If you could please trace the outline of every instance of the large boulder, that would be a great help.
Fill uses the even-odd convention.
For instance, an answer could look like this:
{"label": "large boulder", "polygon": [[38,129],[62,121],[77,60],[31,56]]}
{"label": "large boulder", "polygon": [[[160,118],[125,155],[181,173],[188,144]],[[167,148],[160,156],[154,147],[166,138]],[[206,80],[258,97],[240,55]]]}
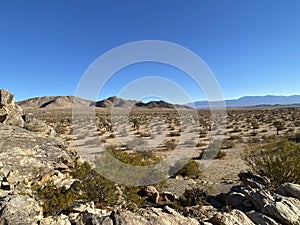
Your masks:
{"label": "large boulder", "polygon": [[22,127],[24,126],[24,122],[22,117],[23,113],[23,111],[21,107],[16,104],[14,99],[14,95],[9,92],[9,91],[5,89],[1,89],[0,92],[0,123],[4,123],[4,124]]}
{"label": "large boulder", "polygon": [[244,213],[236,209],[234,209],[229,213],[217,213],[211,220],[211,221],[213,224],[232,225],[255,225]]}

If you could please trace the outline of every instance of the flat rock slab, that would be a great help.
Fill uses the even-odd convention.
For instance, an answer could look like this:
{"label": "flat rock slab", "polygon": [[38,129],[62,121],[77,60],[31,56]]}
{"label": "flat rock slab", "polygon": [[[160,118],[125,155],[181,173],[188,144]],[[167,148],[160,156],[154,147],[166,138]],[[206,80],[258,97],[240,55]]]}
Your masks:
{"label": "flat rock slab", "polygon": [[21,180],[23,178],[29,179],[53,169],[54,169],[55,165],[63,159],[68,161],[71,163],[71,159],[67,151],[63,147],[63,143],[58,139],[43,136],[45,137],[40,136],[33,132],[28,131],[24,129],[5,125],[0,123],[0,160],[3,165],[3,169],[2,169],[5,173],[9,173],[11,171],[18,171],[17,173]]}

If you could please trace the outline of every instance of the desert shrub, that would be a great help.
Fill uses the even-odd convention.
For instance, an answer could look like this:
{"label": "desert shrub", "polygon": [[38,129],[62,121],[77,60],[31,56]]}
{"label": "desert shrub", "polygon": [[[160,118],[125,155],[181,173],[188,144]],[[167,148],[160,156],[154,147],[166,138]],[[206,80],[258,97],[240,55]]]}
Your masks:
{"label": "desert shrub", "polygon": [[170,139],[172,140],[169,140],[165,142],[166,148],[169,152],[169,150],[174,150],[176,147],[177,146],[176,141],[175,139]]}
{"label": "desert shrub", "polygon": [[194,187],[191,189],[187,189],[180,198],[175,200],[175,201],[170,203],[170,205],[173,209],[174,208],[182,213],[186,216],[189,216],[190,213],[188,209],[191,207],[196,206],[201,207],[204,205],[209,205],[208,200],[207,202],[208,197],[207,193],[200,188],[198,187]]}
{"label": "desert shrub", "polygon": [[228,149],[233,148],[235,144],[234,141],[230,140],[224,140],[221,147],[223,149]]}
{"label": "desert shrub", "polygon": [[183,166],[182,164],[185,162],[181,161],[177,161],[175,165],[173,165],[175,166],[170,168],[170,174],[174,174],[174,169],[175,171],[177,167],[178,168],[182,167],[179,171],[175,173],[175,177],[177,175],[183,176],[181,177],[198,178],[201,176],[202,172],[200,169],[200,167],[199,163],[194,160],[190,160]]}
{"label": "desert shrub", "polygon": [[275,187],[287,182],[300,183],[300,145],[294,142],[284,139],[277,140],[275,139],[265,144],[251,144],[245,149],[243,154],[243,158],[248,165],[257,173],[263,176],[267,176]]}
{"label": "desert shrub", "polygon": [[54,216],[68,211],[70,206],[76,201],[80,200],[89,201],[94,201],[96,207],[101,208],[112,208],[124,203],[128,210],[136,210],[149,204],[145,199],[138,194],[143,187],[119,185],[101,176],[86,162],[80,165],[77,165],[70,173],[77,181],[74,182],[69,189],[59,188],[55,186],[53,182],[49,182],[43,186],[36,185],[32,186],[32,191],[36,192],[36,197],[42,204],[44,216]]}
{"label": "desert shrub", "polygon": [[118,148],[111,148],[108,152],[115,158],[126,164],[129,164],[135,166],[148,166],[154,164],[155,164],[161,161],[161,159],[156,156],[155,155],[152,151],[135,151],[130,153],[126,151],[117,149]]}
{"label": "desert shrub", "polygon": [[202,158],[204,159],[211,160],[215,159],[219,159],[223,157],[224,157],[224,153],[220,152],[221,151],[220,148],[221,148],[223,143],[219,140],[215,140],[214,142],[210,143],[203,153]]}
{"label": "desert shrub", "polygon": [[72,177],[79,180],[73,183],[70,188],[66,190],[63,188],[57,188],[53,182],[49,182],[44,186],[34,187],[33,191],[37,191],[36,192],[37,199],[42,201],[43,210],[45,216],[56,215],[67,210],[74,202],[74,201],[83,199],[89,201],[94,201],[96,206],[100,208],[103,208],[107,206],[111,206],[117,203],[118,197],[116,187],[114,183],[108,180],[101,176],[92,169],[88,163],[84,163],[84,164],[76,166],[71,172]]}
{"label": "desert shrub", "polygon": [[185,207],[192,206],[200,205],[200,206],[208,204],[207,201],[207,199],[208,195],[201,189],[197,187],[193,187],[195,188],[185,190],[185,191],[183,194],[179,199],[181,205]]}
{"label": "desert shrub", "polygon": [[215,158],[216,159],[224,159],[226,156],[226,152],[221,150],[219,151],[218,152]]}
{"label": "desert shrub", "polygon": [[74,191],[73,190],[69,191],[65,191],[61,188],[56,188],[56,186],[52,183],[54,182],[49,182],[45,185],[46,186],[42,188],[39,186],[34,188],[37,192],[37,196],[38,200],[42,200],[42,204],[43,208],[44,216],[56,215],[62,212],[67,209],[70,205],[74,203],[75,200],[79,199],[79,195]]}
{"label": "desert shrub", "polygon": [[171,132],[170,132],[169,136],[171,137],[180,136],[180,132],[178,131],[173,131]]}
{"label": "desert shrub", "polygon": [[228,133],[238,133],[242,131],[243,130],[237,127],[236,127],[232,130],[228,131]]}
{"label": "desert shrub", "polygon": [[[103,173],[108,174],[112,177],[117,177],[119,178],[118,182],[124,184],[130,183],[136,185],[140,184],[140,182],[146,183],[159,180],[163,180],[166,178],[166,174],[163,174],[164,168],[160,168],[160,164],[161,158],[157,157],[152,151],[137,151],[129,152],[114,148],[102,153],[96,158],[95,163],[96,167],[96,171]],[[120,171],[122,171],[122,176],[120,176]]]}
{"label": "desert shrub", "polygon": [[121,188],[123,193],[123,198],[125,202],[127,210],[128,209],[134,211],[145,206],[147,203],[145,199],[145,197],[141,197],[138,193],[140,190],[141,192],[142,187],[134,187],[124,186]]}

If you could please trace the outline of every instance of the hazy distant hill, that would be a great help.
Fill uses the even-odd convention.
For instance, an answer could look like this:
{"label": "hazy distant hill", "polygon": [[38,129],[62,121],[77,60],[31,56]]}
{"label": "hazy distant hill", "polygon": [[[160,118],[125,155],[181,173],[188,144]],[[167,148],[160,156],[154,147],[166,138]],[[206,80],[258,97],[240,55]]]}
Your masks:
{"label": "hazy distant hill", "polygon": [[[280,96],[268,95],[266,96],[248,96],[242,97],[238,99],[232,100],[225,100],[225,103],[227,107],[247,107],[263,105],[283,105],[300,104],[300,95],[284,96]],[[205,108],[209,107],[209,105],[208,101],[195,101],[197,102],[186,104],[189,106],[193,106],[193,105],[197,108]],[[213,102],[215,106],[219,102]]]}
{"label": "hazy distant hill", "polygon": [[76,103],[76,105],[84,107],[91,105],[91,101],[79,98],[72,96],[46,96],[44,97],[38,97],[32,98],[18,102],[18,105],[22,107],[23,108],[68,108],[72,107],[74,100]]}

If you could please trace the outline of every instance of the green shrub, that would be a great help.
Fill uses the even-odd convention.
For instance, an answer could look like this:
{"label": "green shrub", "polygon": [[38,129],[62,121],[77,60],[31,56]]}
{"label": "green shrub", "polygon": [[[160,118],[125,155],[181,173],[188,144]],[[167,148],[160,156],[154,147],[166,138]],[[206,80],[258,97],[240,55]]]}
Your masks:
{"label": "green shrub", "polygon": [[226,152],[224,151],[220,151],[222,150],[218,151],[217,155],[216,155],[215,159],[224,159],[226,156]]}
{"label": "green shrub", "polygon": [[[97,171],[103,174],[109,174],[111,179],[118,177],[118,183],[124,184],[139,185],[142,183],[150,183],[154,182],[158,180],[162,180],[166,179],[166,173],[164,168],[161,168],[160,162],[161,158],[155,156],[155,154],[151,151],[138,151],[128,152],[123,150],[115,149],[111,149],[107,151],[109,152],[104,152],[95,160],[96,170]],[[121,176],[119,175],[121,170]]]}
{"label": "green shrub", "polygon": [[108,180],[101,176],[93,170],[87,162],[83,164],[75,167],[71,172],[72,177],[79,180],[74,182],[68,190],[66,190],[63,188],[57,188],[52,182],[48,182],[45,186],[41,187],[33,186],[33,191],[36,191],[37,199],[42,201],[43,210],[45,216],[56,215],[68,209],[68,207],[74,203],[74,201],[83,199],[89,201],[94,201],[97,207],[102,208],[115,205],[119,197],[116,193],[117,193],[116,185],[112,182]]}
{"label": "green shrub", "polygon": [[283,139],[277,140],[275,139],[266,144],[251,144],[244,150],[243,157],[245,161],[254,171],[263,176],[267,176],[275,187],[287,182],[300,183],[300,145],[294,142]]}
{"label": "green shrub", "polygon": [[178,175],[183,176],[181,177],[198,178],[201,176],[202,172],[200,169],[200,164],[194,160],[189,160],[183,167],[182,163],[183,165],[183,161],[180,161],[176,162],[175,166],[170,168],[170,174],[173,174],[175,169],[177,168],[181,168],[176,174],[175,172],[175,176]]}
{"label": "green shrub", "polygon": [[186,216],[189,216],[191,212],[188,211],[189,207],[196,206],[200,207],[200,208],[204,205],[209,205],[209,203],[207,201],[208,196],[205,191],[197,187],[193,187],[192,189],[187,189],[180,198],[175,200],[175,201],[170,203],[170,206],[181,212]]}
{"label": "green shrub", "polygon": [[181,197],[179,199],[180,202],[183,207],[200,205],[200,206],[208,204],[207,201],[207,195],[202,189],[194,187],[195,188],[185,190],[185,191]]}

